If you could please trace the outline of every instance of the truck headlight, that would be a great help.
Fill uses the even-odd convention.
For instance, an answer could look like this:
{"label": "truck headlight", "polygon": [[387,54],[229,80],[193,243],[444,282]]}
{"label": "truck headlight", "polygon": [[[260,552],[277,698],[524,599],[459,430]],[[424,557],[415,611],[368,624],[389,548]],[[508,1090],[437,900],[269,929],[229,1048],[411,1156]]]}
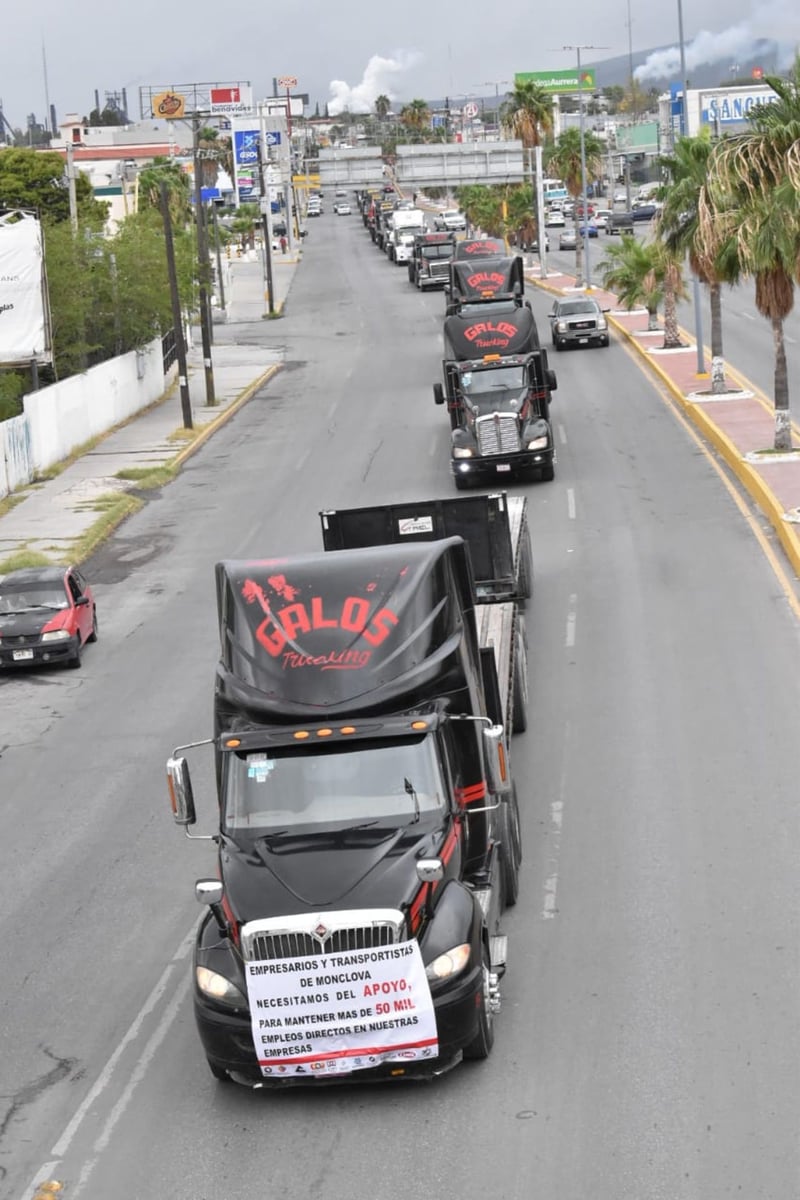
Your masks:
{"label": "truck headlight", "polygon": [[448,979],[462,972],[469,962],[471,951],[470,944],[461,944],[440,955],[426,967],[426,977],[432,981]]}
{"label": "truck headlight", "polygon": [[246,1001],[242,993],[233,983],[223,976],[203,966],[196,966],[196,980],[198,988],[203,994],[216,1001],[234,1007],[247,1007]]}
{"label": "truck headlight", "polygon": [[462,459],[474,457],[474,450],[470,447],[453,447],[453,457],[457,459]]}
{"label": "truck headlight", "polygon": [[597,329],[605,331],[607,328],[607,322],[605,318],[602,317],[597,320]]}
{"label": "truck headlight", "polygon": [[567,322],[559,320],[556,325],[558,332],[566,332],[568,328]]}
{"label": "truck headlight", "polygon": [[67,629],[60,629],[58,630],[49,631],[42,634],[42,642],[51,642],[67,640],[72,636]]}
{"label": "truck headlight", "polygon": [[549,441],[548,434],[536,436],[526,443],[529,450],[542,450],[547,448]]}

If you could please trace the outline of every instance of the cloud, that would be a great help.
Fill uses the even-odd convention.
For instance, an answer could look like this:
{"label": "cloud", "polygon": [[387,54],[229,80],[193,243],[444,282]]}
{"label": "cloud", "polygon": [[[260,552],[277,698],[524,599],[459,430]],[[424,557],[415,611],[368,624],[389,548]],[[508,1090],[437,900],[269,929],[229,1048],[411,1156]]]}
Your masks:
{"label": "cloud", "polygon": [[420,60],[420,55],[415,52],[399,51],[392,57],[372,56],[366,66],[361,82],[352,86],[344,81],[336,80],[330,82],[329,87],[331,97],[328,103],[328,114],[335,117],[345,111],[356,113],[372,112],[376,98],[380,95],[387,95],[390,100],[395,98],[391,84],[393,77],[414,67]]}
{"label": "cloud", "polygon": [[[717,34],[703,29],[685,48],[686,68],[688,73],[700,65],[711,65],[722,62],[734,63],[738,57],[750,58],[756,51],[758,42],[765,39],[778,43],[782,60],[792,61],[795,47],[800,39],[800,11],[793,0],[771,0],[757,8],[749,17]],[[664,79],[679,79],[681,66],[680,48],[676,46],[650,54],[645,63],[635,70],[634,76],[639,83]]]}

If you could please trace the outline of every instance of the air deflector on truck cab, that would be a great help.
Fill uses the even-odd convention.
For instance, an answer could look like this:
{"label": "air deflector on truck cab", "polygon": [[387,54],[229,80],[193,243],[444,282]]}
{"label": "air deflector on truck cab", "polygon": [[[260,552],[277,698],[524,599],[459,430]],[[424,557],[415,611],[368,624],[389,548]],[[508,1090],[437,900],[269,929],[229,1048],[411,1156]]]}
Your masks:
{"label": "air deflector on truck cab", "polygon": [[262,561],[225,561],[215,566],[221,649],[217,678],[218,709],[265,715],[278,722],[329,717],[417,702],[465,687],[478,653],[473,620],[466,617],[474,604],[466,547],[460,538],[429,542]]}

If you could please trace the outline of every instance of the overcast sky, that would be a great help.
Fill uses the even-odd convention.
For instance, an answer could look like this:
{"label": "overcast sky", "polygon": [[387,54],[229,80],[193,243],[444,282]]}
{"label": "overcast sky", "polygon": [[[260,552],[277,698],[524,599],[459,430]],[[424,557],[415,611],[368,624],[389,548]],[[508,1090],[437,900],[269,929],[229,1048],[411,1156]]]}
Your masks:
{"label": "overcast sky", "polygon": [[[271,93],[272,76],[290,73],[298,77],[298,89],[323,105],[334,94],[345,98],[366,82],[368,92],[378,86],[399,103],[410,99],[493,93],[496,80],[502,93],[516,71],[561,69],[575,65],[575,52],[560,49],[566,43],[595,44],[581,52],[585,62],[628,54],[628,11],[634,52],[677,43],[679,2],[662,4],[647,0],[574,0],[550,5],[540,0],[505,0],[501,5],[475,0],[406,0],[400,5],[361,0],[290,0],[262,5],[220,4],[218,0],[195,0],[185,5],[170,5],[161,0],[100,4],[95,0],[39,0],[35,3],[7,3],[0,17],[0,95],[5,115],[13,127],[23,127],[30,111],[42,122],[46,114],[43,48],[46,54],[49,99],[61,121],[72,111],[85,116],[94,106],[94,90],[99,89],[102,106],[106,92],[126,88],[131,118],[139,117],[139,85],[251,81],[257,98]],[[730,0],[723,6],[711,0],[688,0],[683,6],[686,43],[705,30],[719,37],[720,55],[734,56],[736,44],[755,36],[800,40],[799,0]],[[715,36],[702,43],[714,47]],[[331,81],[341,81],[333,94]]]}

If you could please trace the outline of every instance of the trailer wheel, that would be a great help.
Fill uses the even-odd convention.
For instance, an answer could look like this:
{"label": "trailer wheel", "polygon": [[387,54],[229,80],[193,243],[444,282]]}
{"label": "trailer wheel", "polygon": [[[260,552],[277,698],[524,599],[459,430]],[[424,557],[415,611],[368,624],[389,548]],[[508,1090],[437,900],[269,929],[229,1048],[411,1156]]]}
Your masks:
{"label": "trailer wheel", "polygon": [[532,546],[529,530],[526,534],[521,553],[518,576],[518,589],[520,600],[520,608],[524,611],[527,601],[531,599],[533,594],[533,584],[534,576]]}
{"label": "trailer wheel", "polygon": [[493,1006],[495,1001],[494,992],[496,988],[495,978],[492,973],[488,950],[484,944],[482,951],[482,985],[478,1006],[478,1030],[474,1039],[463,1050],[464,1059],[483,1060],[489,1057],[494,1043],[494,1017]]}
{"label": "trailer wheel", "polygon": [[524,618],[520,617],[515,642],[515,650],[513,688],[513,734],[523,733],[527,730],[528,718],[527,714],[528,700],[528,679],[527,648]]}

